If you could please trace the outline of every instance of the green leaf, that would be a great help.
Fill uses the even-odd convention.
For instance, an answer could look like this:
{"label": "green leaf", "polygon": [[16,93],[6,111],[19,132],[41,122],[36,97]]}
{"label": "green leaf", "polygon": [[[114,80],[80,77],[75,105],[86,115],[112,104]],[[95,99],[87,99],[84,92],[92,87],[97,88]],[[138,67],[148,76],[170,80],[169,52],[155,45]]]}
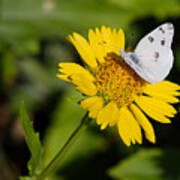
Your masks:
{"label": "green leaf", "polygon": [[29,174],[30,176],[34,176],[38,171],[40,167],[40,162],[42,154],[42,146],[39,138],[39,134],[34,131],[32,123],[29,118],[25,109],[23,101],[21,104],[20,111],[20,116],[22,124],[22,126],[26,142],[31,154],[31,157],[28,163]]}
{"label": "green leaf", "polygon": [[109,171],[110,176],[116,179],[129,180],[145,180],[143,179],[150,180],[166,180],[177,179],[180,177],[179,164],[180,158],[179,149],[168,149],[164,150],[160,149],[152,149],[146,150],[148,149],[144,149],[142,150],[141,150],[137,153],[129,157],[115,166],[111,169]]}

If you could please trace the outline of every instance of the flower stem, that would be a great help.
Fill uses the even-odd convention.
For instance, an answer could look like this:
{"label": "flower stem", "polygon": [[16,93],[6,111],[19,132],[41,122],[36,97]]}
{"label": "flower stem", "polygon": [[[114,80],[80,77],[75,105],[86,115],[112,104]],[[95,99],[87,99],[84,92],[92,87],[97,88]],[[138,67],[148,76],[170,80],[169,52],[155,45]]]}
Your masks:
{"label": "flower stem", "polygon": [[91,120],[88,116],[87,112],[81,121],[79,125],[74,131],[64,145],[51,161],[49,163],[41,172],[36,178],[36,180],[43,180],[48,176],[54,171],[56,170],[57,165],[64,156],[73,143],[74,143],[79,136],[86,128]]}

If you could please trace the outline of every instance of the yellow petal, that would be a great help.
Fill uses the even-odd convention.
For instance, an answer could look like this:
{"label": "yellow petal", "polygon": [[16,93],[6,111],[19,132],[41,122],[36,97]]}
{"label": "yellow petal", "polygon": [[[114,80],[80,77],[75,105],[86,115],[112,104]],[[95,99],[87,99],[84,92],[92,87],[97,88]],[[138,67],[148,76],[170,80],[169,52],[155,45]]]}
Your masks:
{"label": "yellow petal", "polygon": [[88,38],[89,36],[90,45],[97,59],[100,63],[102,63],[106,60],[104,59],[108,54],[109,53],[115,53],[119,55],[120,54],[119,51],[120,49],[124,49],[125,41],[125,37],[123,32],[120,28],[117,32],[115,28],[113,31],[112,31],[110,27],[108,27],[102,26],[100,30],[97,28],[95,29],[95,33],[91,28],[89,31]]}
{"label": "yellow petal", "polygon": [[167,89],[168,91],[168,89],[175,90],[180,90],[180,86],[178,84],[168,81],[165,80],[157,84],[160,86]]}
{"label": "yellow petal", "polygon": [[135,142],[142,143],[142,137],[141,130],[137,122],[134,118],[130,111],[125,107],[122,107],[119,112],[119,117],[117,123],[119,133],[124,143],[128,146],[129,146],[132,141],[133,145]]}
{"label": "yellow petal", "polygon": [[91,75],[91,73],[81,66],[75,63],[59,63],[59,67],[60,67],[59,71],[64,74],[70,76],[74,74],[81,74],[81,76],[83,76],[89,81],[94,81],[95,79],[93,75]]}
{"label": "yellow petal", "polygon": [[174,97],[175,96],[179,96],[180,94],[177,90],[179,90],[179,88],[180,86],[176,84],[172,83],[168,81],[163,81],[159,83],[154,84],[156,85],[149,84],[144,87],[144,93],[148,95],[156,98],[163,101],[171,103],[177,103],[179,102],[178,98]]}
{"label": "yellow petal", "polygon": [[[119,29],[117,33],[115,30],[113,31],[112,42],[114,45],[115,46],[119,48],[118,51],[118,55],[119,53],[120,48],[122,50],[124,50],[125,46],[125,37],[124,33],[122,29]],[[116,50],[117,52],[117,49]]]}
{"label": "yellow petal", "polygon": [[145,134],[145,137],[151,142],[155,143],[156,139],[155,140],[155,135],[154,130],[151,124],[144,114],[142,112],[136,105],[132,104],[130,107],[130,109],[134,115],[137,121],[141,126],[144,130]]}
{"label": "yellow petal", "polygon": [[118,116],[118,109],[116,103],[112,101],[113,102],[111,102],[104,107],[99,113],[97,117],[97,124],[101,124],[101,129],[105,129],[108,125],[112,125],[111,126],[115,124],[117,120]]}
{"label": "yellow petal", "polygon": [[144,112],[148,115],[153,119],[162,123],[170,123],[171,121],[167,118],[164,116],[172,117],[176,114],[176,110],[170,105],[162,101],[154,99],[154,98],[144,96],[140,96],[142,97],[136,98],[136,102]]}
{"label": "yellow petal", "polygon": [[112,33],[108,30],[109,29],[104,26],[102,26],[101,29],[101,34],[102,42],[106,42],[108,44],[106,45],[105,43],[104,48],[106,54],[110,52],[112,52],[112,47],[110,46],[113,46],[109,43],[111,43],[111,39],[110,34]]}
{"label": "yellow petal", "polygon": [[68,38],[72,44],[73,44],[83,60],[84,60],[84,62],[92,68],[95,68],[97,65],[96,59],[94,54],[90,46],[89,47],[89,43],[80,35],[76,33],[73,33],[73,36],[68,36]]}
{"label": "yellow petal", "polygon": [[179,101],[179,99],[171,95],[170,95],[167,93],[151,91],[150,89],[147,89],[143,92],[146,94],[150,96],[165,102],[168,103],[178,103]]}
{"label": "yellow petal", "polygon": [[124,50],[125,40],[125,38],[124,33],[122,29],[120,29],[117,31],[113,30],[112,32],[111,29],[108,27],[102,26],[101,30],[101,34],[102,42],[106,42],[106,44],[104,44],[104,48],[105,54],[107,54],[113,52],[119,54],[117,55],[121,54],[119,52],[120,49]]}
{"label": "yellow petal", "polygon": [[102,41],[99,36],[95,34],[95,32],[91,29],[90,29],[88,34],[89,42],[90,40],[90,45],[92,49],[92,50],[96,57],[99,62],[102,63],[105,61],[104,56],[104,52],[103,45],[101,41]]}
{"label": "yellow petal", "polygon": [[88,96],[91,96],[96,95],[97,91],[97,89],[94,83],[90,81],[87,80],[85,76],[82,76],[82,74],[73,74],[72,76],[71,74],[71,78],[70,76],[72,83],[74,83],[76,85],[76,89],[82,93]]}
{"label": "yellow petal", "polygon": [[[160,82],[155,84],[156,85],[148,84],[145,86],[145,89],[151,89],[153,91],[158,92],[156,91],[161,92],[165,92],[169,94],[169,93],[173,95],[175,95],[178,90],[180,90],[180,86],[176,84],[169,81],[164,81]],[[179,95],[179,93],[176,94]]]}
{"label": "yellow petal", "polygon": [[103,107],[103,99],[101,97],[95,96],[96,97],[91,97],[81,101],[81,106],[84,110],[85,109],[89,111],[89,117],[92,118],[96,118],[99,112]]}
{"label": "yellow petal", "polygon": [[75,84],[77,89],[78,90],[86,95],[87,95],[91,96],[96,94],[97,91],[96,88],[95,84],[92,82],[96,80],[95,79],[93,75],[81,66],[75,63],[59,63],[59,67],[60,67],[59,71],[64,74],[59,74],[56,76],[64,80],[71,82]]}
{"label": "yellow petal", "polygon": [[65,81],[71,82],[68,77],[68,75],[60,74],[58,74],[55,76]]}

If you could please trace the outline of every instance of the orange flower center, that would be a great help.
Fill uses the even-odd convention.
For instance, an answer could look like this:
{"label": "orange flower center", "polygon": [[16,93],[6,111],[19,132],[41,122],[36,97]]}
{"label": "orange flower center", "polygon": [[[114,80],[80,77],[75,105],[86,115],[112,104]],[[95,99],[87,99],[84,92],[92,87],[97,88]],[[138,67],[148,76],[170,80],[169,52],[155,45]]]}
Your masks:
{"label": "orange flower center", "polygon": [[98,91],[99,95],[103,97],[106,103],[110,101],[114,101],[117,103],[118,107],[122,107],[122,106],[131,104],[134,100],[135,96],[140,96],[143,92],[143,86],[145,85],[145,81],[136,74],[134,70],[127,65],[121,57],[116,55],[112,53],[113,54],[107,54],[109,55],[105,58],[105,62],[99,65],[95,70],[96,84]]}

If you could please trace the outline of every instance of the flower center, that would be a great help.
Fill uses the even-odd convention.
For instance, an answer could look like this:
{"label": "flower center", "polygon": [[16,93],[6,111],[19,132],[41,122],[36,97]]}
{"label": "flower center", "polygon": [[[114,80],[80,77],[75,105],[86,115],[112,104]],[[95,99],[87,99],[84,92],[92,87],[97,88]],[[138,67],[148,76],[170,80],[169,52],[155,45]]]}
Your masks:
{"label": "flower center", "polygon": [[110,101],[114,101],[117,103],[118,107],[122,107],[122,106],[131,104],[134,100],[135,96],[139,96],[142,94],[143,90],[143,86],[145,85],[145,81],[135,73],[135,71],[126,64],[122,58],[112,53],[105,58],[105,62],[99,65],[95,70],[96,84],[98,91],[99,95],[103,97],[106,103]]}

